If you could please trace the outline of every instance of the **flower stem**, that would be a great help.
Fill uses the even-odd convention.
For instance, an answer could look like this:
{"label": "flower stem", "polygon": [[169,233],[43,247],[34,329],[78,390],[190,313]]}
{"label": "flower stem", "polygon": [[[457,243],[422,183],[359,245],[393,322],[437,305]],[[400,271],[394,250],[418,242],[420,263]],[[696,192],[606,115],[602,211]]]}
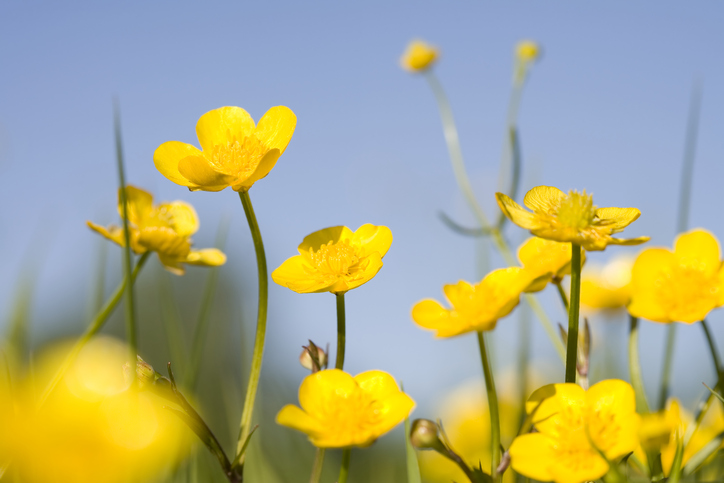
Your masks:
{"label": "flower stem", "polygon": [[[128,278],[124,279],[94,318],[86,331],[75,344],[52,379],[45,388],[39,399],[38,407],[42,407],[48,397],[73,363],[79,353],[92,337],[99,332],[122,298],[125,291]],[[139,273],[149,256],[151,252],[145,252],[140,256],[132,273],[131,278],[131,283],[134,283]]]}
{"label": "flower stem", "polygon": [[266,258],[261,234],[248,191],[240,191],[239,194],[250,229],[255,249],[257,262],[259,291],[258,296],[258,311],[256,332],[250,374],[241,418],[239,438],[237,444],[236,465],[243,465],[244,457],[241,453],[245,447],[245,443],[251,431],[251,423],[255,399],[259,383],[265,339],[267,316],[268,294],[268,279]]}
{"label": "flower stem", "polygon": [[500,460],[500,425],[498,401],[493,375],[487,353],[484,333],[478,330],[477,334],[480,353],[485,380],[488,403],[491,422],[491,474],[495,483],[499,480],[497,470]]}
{"label": "flower stem", "polygon": [[720,393],[724,394],[724,385],[722,379],[722,372],[723,370],[719,353],[709,327],[705,319],[703,319],[700,324],[705,334],[712,358],[717,377],[717,383],[716,385]]}
{"label": "flower stem", "polygon": [[321,477],[324,459],[325,453],[325,448],[317,448],[313,465],[312,471],[309,482],[312,483],[319,483]]}
{"label": "flower stem", "polygon": [[565,310],[568,311],[569,309],[569,302],[567,294],[566,294],[564,289],[560,280],[556,280],[558,281],[554,282],[558,290],[558,292]]}
{"label": "flower stem", "polygon": [[345,355],[346,333],[346,327],[345,304],[344,293],[338,293],[336,296],[337,322],[337,348],[335,368],[342,370],[343,368]]}
{"label": "flower stem", "polygon": [[343,450],[342,457],[342,461],[339,475],[337,483],[346,483],[348,478],[351,449],[348,448]]}
{"label": "flower stem", "polygon": [[582,249],[580,245],[572,243],[570,299],[569,304],[569,317],[566,360],[565,379],[565,383],[576,383],[578,353],[577,355],[578,337],[579,314],[581,267],[581,255]]}
{"label": "flower stem", "polygon": [[631,382],[634,389],[636,401],[637,411],[642,414],[650,412],[642,377],[642,373],[640,365],[638,346],[638,318],[630,315],[629,354],[629,366]]}
{"label": "flower stem", "polygon": [[673,358],[677,327],[675,323],[668,324],[666,335],[666,344],[661,378],[661,382],[658,402],[658,406],[660,410],[665,408],[667,398],[668,398],[671,376]]}

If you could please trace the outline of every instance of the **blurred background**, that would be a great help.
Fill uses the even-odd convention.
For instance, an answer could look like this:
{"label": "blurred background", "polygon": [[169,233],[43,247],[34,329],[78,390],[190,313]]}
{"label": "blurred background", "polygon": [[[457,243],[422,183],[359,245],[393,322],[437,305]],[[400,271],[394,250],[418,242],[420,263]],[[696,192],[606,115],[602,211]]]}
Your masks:
{"label": "blurred background", "polygon": [[[227,264],[220,270],[196,399],[227,447],[235,439],[251,348],[256,310],[256,268],[251,237],[236,192],[191,192],[166,180],[153,166],[153,151],[169,139],[196,144],[195,123],[204,112],[226,105],[242,106],[257,120],[273,105],[288,105],[299,117],[295,135],[273,172],[250,190],[264,239],[270,272],[293,254],[304,236],[326,226],[372,223],[390,226],[395,240],[376,279],[347,295],[347,371],[382,369],[394,375],[418,404],[413,416],[436,418],[444,398],[465,382],[482,377],[474,336],[437,340],[411,322],[410,309],[420,298],[442,298],[442,284],[479,280],[486,271],[504,265],[486,241],[459,236],[440,223],[441,211],[468,227],[476,225],[453,178],[434,98],[424,79],[401,70],[398,60],[409,40],[420,37],[442,49],[435,71],[448,93],[459,129],[463,153],[478,198],[490,217],[497,216],[495,199],[516,42],[525,38],[541,43],[544,55],[533,67],[523,95],[519,124],[523,159],[522,193],[538,184],[593,192],[597,206],[628,206],[640,208],[642,217],[626,230],[625,237],[652,236],[649,246],[673,245],[686,124],[693,85],[703,88],[689,226],[706,228],[722,239],[721,182],[724,177],[724,65],[722,61],[724,6],[719,2],[585,3],[368,2],[342,5],[336,2],[125,2],[121,5],[97,2],[4,1],[0,7],[0,172],[3,180],[0,249],[5,256],[0,283],[5,332],[14,316],[28,317],[30,350],[83,331],[99,303],[121,280],[121,251],[90,231],[84,222],[117,223],[115,157],[112,128],[112,97],[120,102],[128,182],[153,192],[156,200],[186,200],[195,206],[202,224],[194,245],[212,247],[220,224],[228,219]],[[298,385],[307,372],[297,361],[303,343],[335,344],[335,302],[330,294],[298,294],[271,283],[267,342],[251,464],[268,481],[297,481],[300,470],[306,476],[314,453],[305,436],[275,425],[273,417],[285,403],[295,403]],[[207,271],[192,266],[182,278],[166,274],[154,256],[138,281],[141,355],[159,368],[172,357],[163,321],[180,320],[188,347],[200,309]],[[713,382],[710,358],[699,327],[679,328],[672,391],[690,407],[703,392],[701,380]],[[592,380],[627,375],[625,316],[591,317],[595,347]],[[401,481],[404,477],[403,458],[393,462],[381,456],[403,452],[400,428],[369,449],[353,454],[352,475],[359,481]],[[644,322],[641,335],[643,372],[651,396],[657,392],[664,342],[664,326]],[[494,334],[495,367],[501,378],[514,370],[521,309],[499,322]],[[532,316],[532,363],[539,369],[541,382],[563,380],[563,366],[537,320]],[[554,322],[566,321],[553,287],[538,295]],[[598,263],[635,248],[611,247],[588,258]],[[263,455],[298,455],[290,465],[265,464]],[[122,309],[107,324],[107,333],[123,335]],[[508,226],[506,236],[515,247],[527,236],[520,228]],[[710,317],[716,339],[724,340],[721,312]],[[336,453],[329,452],[327,470],[334,474]],[[163,289],[176,300],[165,311]]]}

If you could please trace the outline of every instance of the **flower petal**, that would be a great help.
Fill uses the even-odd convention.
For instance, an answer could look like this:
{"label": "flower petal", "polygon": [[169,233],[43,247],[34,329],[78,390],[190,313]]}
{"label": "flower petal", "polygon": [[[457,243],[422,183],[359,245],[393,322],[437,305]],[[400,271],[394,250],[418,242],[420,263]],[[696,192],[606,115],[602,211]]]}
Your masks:
{"label": "flower petal", "polygon": [[640,217],[641,211],[635,208],[623,208],[609,207],[607,208],[600,208],[596,210],[596,215],[606,226],[610,226],[613,230],[612,233],[616,233],[622,230]]}
{"label": "flower petal", "polygon": [[233,189],[236,191],[248,190],[257,181],[267,176],[274,166],[281,154],[279,150],[273,148],[271,151],[267,152],[257,166],[253,173],[248,178],[244,179],[241,183],[233,185]]}
{"label": "flower petal", "polygon": [[518,473],[532,479],[542,481],[550,481],[554,478],[549,470],[552,463],[556,461],[557,455],[555,449],[555,444],[554,440],[547,436],[540,433],[530,433],[516,437],[509,448],[512,468]]}
{"label": "flower petal", "polygon": [[297,119],[292,110],[284,106],[276,106],[269,109],[260,120],[256,129],[255,133],[258,139],[266,146],[270,149],[278,149],[280,154],[283,154],[294,133]]}
{"label": "flower petal", "polygon": [[537,213],[537,212],[548,213],[555,212],[560,204],[561,200],[567,197],[565,193],[556,187],[546,186],[537,186],[528,191],[525,196],[523,202],[525,206]]}
{"label": "flower petal", "polygon": [[631,279],[631,301],[627,309],[631,315],[657,322],[671,322],[668,314],[660,304],[656,293],[657,281],[666,271],[670,271],[675,263],[675,255],[667,249],[659,248],[652,248],[643,251],[637,258],[633,265]]}
{"label": "flower petal", "polygon": [[196,126],[196,131],[201,147],[205,153],[209,153],[213,151],[214,146],[225,146],[229,143],[235,140],[241,141],[255,130],[255,123],[249,114],[243,109],[239,107],[231,107],[227,106],[212,110],[201,116]]}
{"label": "flower petal", "polygon": [[320,422],[310,416],[300,408],[294,405],[288,404],[282,408],[276,417],[277,424],[297,430],[311,436],[321,433],[323,429]]}
{"label": "flower petal", "polygon": [[382,400],[401,391],[394,377],[384,371],[376,370],[371,370],[359,374],[354,377],[360,388],[371,396],[374,400]]}
{"label": "flower petal", "polygon": [[157,210],[165,217],[168,224],[180,237],[188,237],[194,234],[198,230],[199,224],[198,216],[192,205],[182,201],[175,201],[158,205]]}
{"label": "flower petal", "polygon": [[190,245],[187,238],[179,236],[175,231],[167,227],[151,226],[141,230],[137,240],[140,245],[165,256],[180,261],[186,259],[190,251]]}
{"label": "flower petal", "polygon": [[346,292],[347,291],[358,287],[370,281],[379,271],[382,268],[383,264],[380,254],[378,252],[374,252],[366,257],[364,268],[362,272],[355,274],[354,278],[345,278],[342,282],[345,286],[340,284],[339,288],[333,286],[331,290],[334,293]]}
{"label": "flower petal", "polygon": [[313,276],[314,271],[308,266],[301,255],[297,255],[287,259],[277,269],[272,272],[272,278],[275,283],[288,288],[298,293],[314,293],[327,291],[336,281],[330,283]]}
{"label": "flower petal", "polygon": [[193,190],[216,191],[220,191],[229,186],[235,180],[234,176],[219,172],[214,169],[205,158],[193,157],[186,157],[179,162],[178,171],[190,182],[189,188]]}
{"label": "flower petal", "polygon": [[527,211],[506,195],[502,193],[496,193],[496,199],[500,208],[507,217],[515,224],[525,229],[531,230],[536,229],[539,225],[534,214]]}
{"label": "flower petal", "polygon": [[381,400],[382,406],[379,414],[380,418],[377,422],[374,432],[378,437],[389,431],[402,422],[408,417],[416,405],[410,396],[402,392],[399,392],[386,396],[384,400]]}
{"label": "flower petal", "polygon": [[308,253],[310,248],[314,251],[318,251],[322,244],[328,244],[330,241],[334,243],[338,241],[346,238],[348,239],[353,237],[353,232],[345,226],[335,226],[319,230],[306,236],[298,247],[299,254]]}
{"label": "flower petal", "polygon": [[529,414],[533,413],[533,421],[536,428],[542,433],[554,437],[559,436],[560,427],[568,429],[570,419],[575,419],[577,415],[581,415],[585,407],[585,390],[576,384],[569,383],[547,385],[540,388],[531,395],[526,403],[526,412]]}
{"label": "flower petal", "polygon": [[[607,244],[627,246],[634,246],[642,244],[648,242],[650,239],[650,237],[646,236],[639,237],[630,239],[622,239],[611,237],[607,238],[606,241]],[[588,250],[590,248],[584,247]],[[603,248],[597,249],[602,250]]]}
{"label": "flower petal", "polygon": [[199,158],[204,159],[202,153],[199,149],[192,145],[176,141],[172,141],[162,144],[154,153],[154,164],[159,172],[174,183],[184,186],[191,187],[197,186],[190,181],[179,172],[179,164],[182,159],[187,158]]}
{"label": "flower petal", "polygon": [[[153,197],[149,192],[131,185],[126,186],[126,195],[128,206],[128,221],[140,228],[143,226],[144,222],[153,209]],[[118,193],[118,210],[119,214],[123,219],[123,208],[121,202],[121,192],[119,188]]]}
{"label": "flower petal", "polygon": [[706,275],[710,276],[719,271],[722,265],[720,256],[721,256],[719,243],[715,236],[703,229],[697,229],[678,236],[675,242],[674,248],[674,252],[680,264],[685,265],[693,265],[698,269],[704,271]]}
{"label": "flower petal", "polygon": [[636,407],[634,391],[631,385],[625,381],[612,379],[599,382],[590,387],[586,393],[586,406],[589,412],[588,426],[589,430],[589,435],[596,447],[604,452],[609,459],[613,459],[635,450],[639,443],[638,432],[640,421],[639,417],[636,413]]}
{"label": "flower petal", "polygon": [[390,247],[393,240],[391,230],[385,226],[377,226],[370,224],[365,224],[358,228],[354,233],[352,237],[352,241],[358,243],[365,248],[365,253],[379,252],[380,256],[384,257]]}
{"label": "flower petal", "polygon": [[522,244],[518,250],[518,258],[522,265],[536,278],[550,272],[552,276],[561,276],[570,273],[570,266],[572,251],[570,243],[562,243],[537,237],[532,237]]}
{"label": "flower petal", "polygon": [[306,377],[300,386],[299,393],[299,401],[301,406],[307,413],[313,417],[319,415],[323,417],[329,409],[328,402],[331,399],[339,399],[347,397],[360,390],[358,385],[354,378],[349,374],[339,369],[329,369],[316,372]]}
{"label": "flower petal", "polygon": [[188,264],[202,266],[219,266],[224,265],[227,259],[226,255],[221,251],[215,248],[209,248],[196,251],[191,251],[184,262]]}
{"label": "flower petal", "polygon": [[451,317],[451,312],[443,307],[440,303],[432,299],[427,299],[417,303],[413,308],[412,315],[414,322],[422,328],[436,330],[435,337],[449,337],[473,330],[465,321],[458,317]]}
{"label": "flower petal", "polygon": [[180,259],[158,252],[157,254],[160,262],[166,270],[176,275],[181,276],[185,275],[185,267]]}
{"label": "flower petal", "polygon": [[461,280],[456,284],[447,284],[443,286],[443,290],[448,301],[453,308],[459,308],[464,305],[464,303],[472,298],[475,290],[471,284],[465,281]]}

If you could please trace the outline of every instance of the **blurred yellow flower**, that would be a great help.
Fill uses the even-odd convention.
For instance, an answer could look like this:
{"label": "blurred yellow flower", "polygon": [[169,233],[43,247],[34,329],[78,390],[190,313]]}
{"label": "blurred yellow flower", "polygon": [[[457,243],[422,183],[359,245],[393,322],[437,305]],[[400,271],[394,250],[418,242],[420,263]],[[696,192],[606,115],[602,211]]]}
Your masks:
{"label": "blurred yellow flower", "polygon": [[370,445],[378,438],[392,429],[410,414],[415,404],[411,398],[400,390],[393,377],[385,372],[376,370],[364,372],[354,377],[344,371],[336,369],[330,369],[317,372],[306,377],[300,386],[299,393],[300,408],[293,405],[287,405],[281,409],[276,418],[278,424],[292,428],[307,434],[311,443],[320,448],[334,448],[365,447]]}
{"label": "blurred yellow flower", "polygon": [[421,40],[413,40],[408,45],[400,60],[400,63],[403,68],[411,72],[420,72],[429,68],[437,59],[439,55],[439,50],[432,46]]}
{"label": "blurred yellow flower", "polygon": [[[199,224],[197,214],[192,206],[182,201],[166,202],[154,206],[152,194],[130,185],[126,189],[130,242],[132,250],[138,254],[155,251],[164,267],[174,274],[181,275],[185,272],[183,264],[206,266],[218,266],[226,263],[226,255],[216,248],[197,250],[191,250],[191,237],[198,229]],[[108,239],[124,247],[125,241],[123,228],[112,225],[106,228],[88,221],[88,226]],[[119,189],[119,214],[123,216]]]}
{"label": "blurred yellow flower", "polygon": [[435,336],[441,338],[454,336],[473,331],[488,331],[494,329],[498,320],[509,314],[519,302],[520,296],[534,280],[532,276],[522,268],[514,267],[495,270],[487,275],[477,284],[473,285],[462,280],[455,284],[444,285],[443,289],[446,299],[453,308],[447,309],[434,299],[427,299],[417,303],[412,310],[412,319],[422,328],[436,330]]}
{"label": "blurred yellow flower", "polygon": [[[189,450],[191,433],[175,415],[163,407],[170,404],[147,391],[140,392],[129,387],[121,369],[128,356],[128,347],[112,339],[98,336],[86,346],[42,407],[37,407],[36,390],[55,374],[70,347],[55,348],[39,362],[32,380],[21,381],[15,386],[12,401],[16,411],[3,425],[3,435],[0,439],[0,461],[12,460],[12,466],[22,481],[30,483],[64,482],[83,483],[124,483],[130,481],[150,481],[161,472],[170,470]],[[10,400],[8,394],[0,394],[0,399]]]}
{"label": "blurred yellow flower", "polygon": [[[579,483],[600,478],[610,469],[606,459],[612,461],[634,450],[639,445],[638,434],[640,418],[636,413],[634,391],[628,383],[620,380],[604,380],[586,390],[573,383],[547,385],[534,392],[526,402],[526,411],[533,414],[533,422],[537,432],[525,434],[516,438],[509,449],[512,468],[520,474],[541,481],[554,481],[558,483]],[[605,459],[600,455],[599,451],[605,455]]]}
{"label": "blurred yellow flower", "polygon": [[502,193],[495,193],[498,204],[505,215],[514,223],[539,237],[551,240],[579,244],[587,251],[597,251],[604,250],[608,244],[625,245],[637,245],[648,241],[650,237],[640,237],[632,239],[618,239],[610,236],[620,232],[640,216],[640,211],[635,208],[598,208],[593,204],[592,195],[571,191],[567,195],[556,187],[539,186],[528,191],[524,198],[524,203],[532,212],[527,211],[506,195]]}
{"label": "blurred yellow flower", "polygon": [[631,297],[631,274],[634,261],[633,257],[629,255],[621,255],[613,258],[602,267],[590,264],[585,267],[582,273],[581,290],[581,304],[592,309],[609,310],[625,308]]}
{"label": "blurred yellow flower", "polygon": [[257,125],[248,113],[240,107],[222,107],[205,113],[197,122],[196,131],[202,150],[184,142],[170,141],[163,144],[154,152],[154,165],[168,179],[191,190],[220,191],[230,186],[236,191],[246,191],[257,181],[269,173],[291,140],[296,124],[296,116],[288,107],[276,106],[266,112]]}
{"label": "blurred yellow flower", "polygon": [[631,302],[627,308],[631,315],[662,323],[676,322],[693,323],[704,319],[711,310],[724,305],[724,268],[721,261],[719,241],[712,234],[702,229],[696,229],[676,237],[674,252],[665,248],[651,248],[643,251],[637,258],[632,268],[631,293]]}
{"label": "blurred yellow flower", "polygon": [[518,258],[524,268],[536,281],[526,289],[526,292],[537,292],[543,290],[549,282],[554,282],[562,280],[564,276],[570,274],[572,250],[570,243],[563,243],[532,236],[518,248]]}
{"label": "blurred yellow flower", "polygon": [[298,248],[299,254],[288,259],[272,273],[272,278],[276,283],[299,293],[331,292],[336,294],[343,293],[360,286],[373,278],[382,267],[382,259],[390,247],[393,239],[388,227],[365,224],[353,232],[345,226],[337,226],[323,229],[306,236]]}
{"label": "blurred yellow flower", "polygon": [[519,61],[523,63],[529,63],[535,61],[539,56],[541,51],[540,47],[536,42],[529,40],[523,40],[518,42],[516,46],[516,56]]}

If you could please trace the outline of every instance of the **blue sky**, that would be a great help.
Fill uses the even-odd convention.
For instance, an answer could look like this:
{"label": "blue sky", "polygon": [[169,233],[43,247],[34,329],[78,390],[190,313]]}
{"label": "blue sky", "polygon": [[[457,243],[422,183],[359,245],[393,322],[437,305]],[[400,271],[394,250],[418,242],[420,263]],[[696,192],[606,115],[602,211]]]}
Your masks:
{"label": "blue sky", "polygon": [[[723,4],[715,2],[508,2],[203,2],[5,2],[0,7],[0,172],[4,181],[0,247],[7,256],[0,279],[0,301],[9,308],[15,282],[28,266],[27,253],[37,249],[41,266],[34,322],[37,332],[52,326],[52,308],[77,306],[88,294],[98,240],[84,225],[85,221],[115,222],[115,173],[110,99],[120,98],[129,182],[151,190],[159,200],[183,199],[194,204],[202,221],[196,245],[209,246],[222,215],[232,215],[228,271],[254,275],[251,240],[235,192],[192,193],[164,179],[152,165],[153,150],[168,139],[196,143],[194,125],[203,112],[225,105],[241,105],[257,120],[271,105],[288,105],[299,117],[294,139],[272,173],[250,190],[266,243],[270,271],[293,253],[305,234],[330,225],[385,224],[396,238],[377,279],[347,295],[349,328],[348,367],[352,373],[379,367],[404,380],[408,391],[430,401],[439,391],[480,373],[473,336],[437,342],[410,321],[409,310],[418,299],[442,296],[441,285],[478,277],[475,243],[447,231],[436,218],[440,209],[471,225],[473,220],[455,186],[432,94],[423,79],[401,71],[397,60],[410,38],[421,37],[442,48],[442,57],[435,69],[452,102],[470,175],[480,201],[492,216],[512,68],[512,49],[519,39],[536,39],[544,48],[544,57],[534,68],[524,95],[520,121],[524,160],[524,190],[538,184],[592,191],[599,206],[634,206],[644,213],[626,235],[651,235],[653,245],[672,245],[686,117],[692,83],[700,78],[704,91],[690,223],[722,236],[720,181],[724,175],[724,125]],[[300,295],[272,285],[268,361],[270,366],[289,367],[307,338],[323,343],[334,340],[334,303],[330,295]],[[698,327],[681,329],[681,353],[675,375],[679,392],[699,391],[699,380],[686,380],[692,368],[710,378],[710,362]],[[652,389],[657,380],[663,329],[647,322],[643,329],[644,372]],[[501,320],[494,336],[499,368],[512,364],[516,316]],[[552,347],[534,321],[535,358],[557,367]],[[542,299],[555,321],[565,320],[552,293],[544,293]],[[718,340],[724,340],[720,314],[711,317]],[[626,248],[616,247],[589,258],[601,261]],[[523,238],[522,230],[509,226],[508,237],[516,243]]]}

